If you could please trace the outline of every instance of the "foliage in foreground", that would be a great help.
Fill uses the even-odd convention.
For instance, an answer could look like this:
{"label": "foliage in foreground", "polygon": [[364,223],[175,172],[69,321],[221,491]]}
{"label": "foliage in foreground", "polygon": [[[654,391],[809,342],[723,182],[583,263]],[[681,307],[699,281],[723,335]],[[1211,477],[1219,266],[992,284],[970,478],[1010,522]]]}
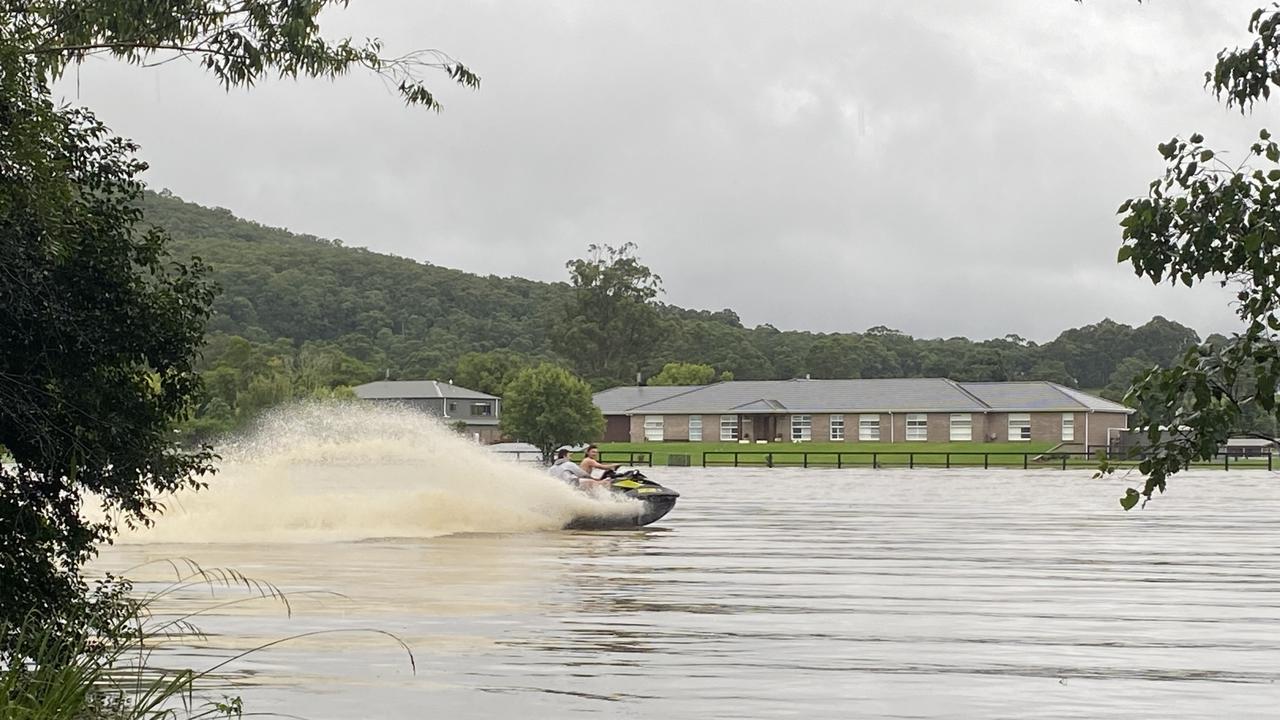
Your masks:
{"label": "foliage in foreground", "polygon": [[[1244,159],[1229,163],[1197,133],[1160,144],[1158,149],[1167,166],[1164,176],[1151,182],[1146,195],[1125,201],[1120,208],[1123,243],[1117,260],[1130,263],[1135,273],[1157,283],[1193,285],[1210,279],[1237,287],[1236,310],[1246,329],[1240,335],[1194,346],[1168,367],[1151,369],[1131,389],[1126,400],[1137,410],[1130,425],[1146,429],[1149,446],[1138,468],[1147,477],[1141,491],[1131,488],[1120,502],[1127,509],[1165,489],[1168,477],[1213,454],[1250,414],[1280,419],[1276,396],[1280,368],[1280,147],[1263,128]],[[1280,82],[1280,3],[1253,12],[1247,29],[1257,37],[1249,48],[1222,51],[1214,68],[1205,75],[1206,84],[1229,107],[1245,112]],[[1113,472],[1115,467],[1104,464],[1103,473]]]}
{"label": "foliage in foreground", "polygon": [[[88,591],[76,571],[118,522],[143,523],[157,510],[156,494],[200,485],[199,477],[210,471],[212,455],[205,449],[179,454],[172,445],[172,422],[191,407],[200,383],[192,361],[202,341],[213,290],[198,259],[184,265],[167,256],[165,232],[140,226],[141,164],[131,143],[114,137],[86,110],[55,107],[34,64],[0,48],[0,89],[5,102],[0,122],[0,308],[0,443],[11,456],[11,463],[0,465],[0,622],[10,622],[37,613],[47,618],[82,617]],[[91,522],[80,512],[84,492],[100,497],[106,518]]]}
{"label": "foliage in foreground", "polygon": [[[423,70],[438,70],[463,87],[477,87],[480,79],[462,64],[434,50],[387,58],[379,41],[329,40],[319,31],[318,14],[345,1],[279,2],[272,0],[190,0],[183,2],[30,1],[5,3],[0,18],[0,316],[0,442],[12,459],[0,467],[0,598],[0,652],[23,617],[42,616],[52,632],[66,631],[71,641],[102,616],[86,606],[113,601],[110,594],[93,596],[76,572],[118,523],[147,523],[159,509],[157,493],[201,486],[200,477],[212,470],[209,448],[179,453],[173,441],[173,424],[194,409],[201,382],[193,363],[204,334],[214,292],[197,257],[180,264],[168,254],[168,234],[155,225],[142,226],[140,174],[146,166],[134,157],[135,145],[113,135],[86,109],[52,105],[49,87],[68,67],[96,54],[137,64],[193,57],[225,87],[250,87],[262,77],[331,77],[360,68],[392,81],[406,103],[439,110],[439,102],[419,78]],[[80,507],[87,492],[102,500],[104,519],[85,520]]]}
{"label": "foliage in foreground", "polygon": [[[55,629],[35,615],[20,623],[0,622],[0,632],[10,638],[5,654],[0,654],[0,719],[13,720],[204,720],[208,718],[239,718],[245,715],[240,698],[213,695],[204,688],[220,670],[247,656],[295,639],[337,633],[373,633],[390,639],[406,653],[410,668],[417,672],[413,653],[401,637],[375,628],[320,630],[292,635],[238,651],[202,670],[168,668],[156,661],[154,653],[162,646],[205,640],[195,622],[205,613],[263,599],[276,601],[291,615],[291,599],[301,595],[335,596],[324,591],[285,592],[269,583],[253,579],[234,570],[206,568],[186,559],[166,562],[175,570],[175,579],[156,592],[132,595],[116,603],[112,621],[88,620],[79,624],[97,629],[91,634],[70,635]],[[156,605],[180,599],[188,607],[192,590],[208,595],[208,601],[176,613],[162,614]],[[237,590],[237,595],[227,599],[217,593],[221,589]]]}

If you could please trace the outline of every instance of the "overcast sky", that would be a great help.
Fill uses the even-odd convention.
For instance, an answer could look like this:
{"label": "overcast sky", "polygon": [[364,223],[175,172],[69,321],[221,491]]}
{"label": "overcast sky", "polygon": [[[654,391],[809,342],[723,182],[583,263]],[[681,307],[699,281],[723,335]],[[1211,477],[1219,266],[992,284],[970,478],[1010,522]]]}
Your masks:
{"label": "overcast sky", "polygon": [[228,94],[190,62],[140,69],[92,59],[58,86],[67,99],[91,106],[114,130],[141,143],[151,186],[261,222],[467,271],[548,280],[567,280],[564,263],[595,243],[635,242],[642,260],[664,278],[667,303],[739,312],[745,324],[820,331],[857,331],[884,324],[921,337],[1021,335],[1039,341],[1106,317],[1136,325],[1159,313],[1207,333],[1236,327],[1224,290],[1153,287],[1114,262],[1120,237],[1114,210],[1164,170],[1154,146],[1176,133],[1204,132],[1212,145],[1240,157],[1260,127],[1275,121],[1275,108],[1261,107],[1249,118],[1224,110],[1201,85],[1219,49],[1247,42],[1247,16],[1262,0],[1126,1],[929,0],[814,2],[573,1],[436,3],[419,0],[357,0],[323,17],[327,33],[381,36],[391,53],[434,47],[449,52],[484,77],[479,92],[451,87],[444,76],[427,76],[447,107],[440,115],[406,107],[377,78],[360,72],[338,80],[275,81]]}

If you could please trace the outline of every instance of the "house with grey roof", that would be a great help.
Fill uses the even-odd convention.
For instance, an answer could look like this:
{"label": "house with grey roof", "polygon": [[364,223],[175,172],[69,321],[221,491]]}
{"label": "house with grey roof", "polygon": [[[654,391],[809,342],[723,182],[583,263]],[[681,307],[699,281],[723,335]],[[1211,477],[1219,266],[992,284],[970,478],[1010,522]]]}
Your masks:
{"label": "house with grey roof", "polygon": [[606,419],[605,441],[844,442],[998,442],[1051,441],[1077,451],[1106,446],[1109,433],[1128,427],[1129,408],[1055,383],[1042,381],[961,383],[941,378],[898,378],[829,380],[733,381],[701,386],[671,387],[617,387],[593,396]]}
{"label": "house with grey roof", "polygon": [[383,380],[357,386],[353,390],[359,399],[375,402],[392,403],[417,409],[440,418],[445,424],[465,423],[465,432],[480,442],[487,443],[497,442],[502,438],[499,426],[501,407],[501,398],[495,396],[436,380],[404,381]]}

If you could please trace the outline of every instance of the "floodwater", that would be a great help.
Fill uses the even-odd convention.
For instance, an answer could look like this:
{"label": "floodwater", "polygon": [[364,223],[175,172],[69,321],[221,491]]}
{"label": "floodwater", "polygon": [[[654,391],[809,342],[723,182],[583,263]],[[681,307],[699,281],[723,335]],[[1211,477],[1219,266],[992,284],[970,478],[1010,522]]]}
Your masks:
{"label": "floodwater", "polygon": [[[214,695],[242,695],[247,710],[317,718],[663,717],[668,718],[1271,718],[1280,710],[1280,486],[1267,471],[1201,472],[1174,479],[1169,494],[1127,514],[1117,504],[1127,480],[1095,480],[1079,471],[709,469],[655,468],[650,476],[683,492],[677,508],[655,527],[631,531],[568,532],[552,529],[555,503],[574,503],[533,471],[511,469],[505,489],[487,464],[439,438],[440,431],[417,428],[409,445],[438,468],[399,477],[405,457],[371,457],[331,438],[329,455],[294,441],[295,454],[252,471],[229,462],[227,487],[215,486],[204,506],[188,500],[153,533],[105,550],[99,567],[118,571],[151,560],[186,557],[205,565],[232,568],[291,593],[291,617],[276,600],[257,600],[210,611],[196,620],[209,637],[156,655],[165,664],[207,668],[239,651],[291,635],[333,630],[260,650],[217,671]],[[199,588],[158,606],[163,611],[201,607],[245,594]],[[168,566],[152,565],[130,571],[134,577],[161,579]],[[410,646],[416,669],[394,640],[361,628],[392,632]],[[532,516],[520,514],[516,504],[547,505]],[[486,503],[493,508],[492,528],[484,528]],[[384,434],[365,417],[368,436]],[[484,492],[464,492],[474,479]]]}

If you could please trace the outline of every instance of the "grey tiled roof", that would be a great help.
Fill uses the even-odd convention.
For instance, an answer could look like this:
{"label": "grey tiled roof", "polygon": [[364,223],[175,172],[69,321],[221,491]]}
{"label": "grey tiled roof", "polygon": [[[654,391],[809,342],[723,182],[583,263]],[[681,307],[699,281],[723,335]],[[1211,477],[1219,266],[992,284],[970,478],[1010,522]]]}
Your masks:
{"label": "grey tiled roof", "polygon": [[700,389],[706,386],[621,386],[594,393],[593,401],[603,414],[622,414],[635,407]]}
{"label": "grey tiled roof", "polygon": [[698,387],[644,387],[616,388],[595,394],[594,399],[604,414],[669,414],[897,412],[903,411],[934,412],[1031,411],[1070,411],[1093,410],[1113,412],[1131,412],[1124,406],[1049,382],[959,383],[939,378],[733,381]]}
{"label": "grey tiled roof", "polygon": [[946,379],[907,379],[741,381],[725,382],[703,387],[696,391],[630,408],[635,413],[672,414],[737,412],[741,413],[836,412],[855,410],[879,411],[920,410],[956,411],[985,409],[980,403]]}
{"label": "grey tiled roof", "polygon": [[495,396],[457,386],[443,381],[424,380],[422,381],[378,381],[358,386],[353,389],[358,398],[365,399],[408,399],[431,398],[482,399],[497,400]]}
{"label": "grey tiled roof", "polygon": [[1074,399],[1089,408],[1095,410],[1122,412],[1129,413],[1134,411],[1133,410],[1119,403],[1114,402],[1054,383],[1048,383],[1059,391]]}
{"label": "grey tiled roof", "polygon": [[1113,412],[1130,412],[1125,406],[1050,382],[1036,381],[1032,382],[1005,382],[961,383],[961,386],[993,410],[1028,410],[1061,411],[1095,410]]}

